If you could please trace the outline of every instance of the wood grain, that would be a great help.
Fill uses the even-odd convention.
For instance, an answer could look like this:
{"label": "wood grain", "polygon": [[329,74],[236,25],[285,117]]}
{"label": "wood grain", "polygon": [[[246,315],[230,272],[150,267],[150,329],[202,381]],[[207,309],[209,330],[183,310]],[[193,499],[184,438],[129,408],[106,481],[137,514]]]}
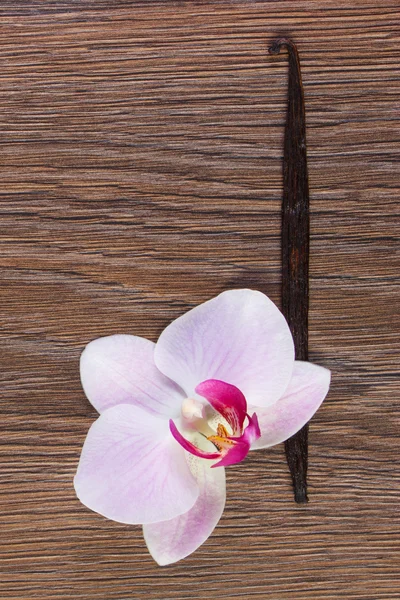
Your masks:
{"label": "wood grain", "polygon": [[[106,0],[3,0],[0,7],[1,255],[1,301],[0,597],[5,600],[203,600],[207,599],[323,600],[344,599],[382,600],[399,598],[399,392],[398,219],[399,89],[399,5],[397,0],[170,2]],[[309,506],[295,506],[282,447],[251,454],[244,464],[229,468],[227,510],[213,535],[196,554],[172,567],[158,568],[147,554],[140,529],[110,522],[85,509],[74,496],[72,480],[86,432],[96,415],[81,391],[77,361],[85,344],[93,338],[120,331],[155,339],[169,320],[226,288],[248,286],[259,288],[280,302],[280,217],[287,58],[267,56],[267,46],[277,35],[290,35],[298,44],[305,90],[311,206],[310,359],[333,370],[332,391],[310,426]]]}

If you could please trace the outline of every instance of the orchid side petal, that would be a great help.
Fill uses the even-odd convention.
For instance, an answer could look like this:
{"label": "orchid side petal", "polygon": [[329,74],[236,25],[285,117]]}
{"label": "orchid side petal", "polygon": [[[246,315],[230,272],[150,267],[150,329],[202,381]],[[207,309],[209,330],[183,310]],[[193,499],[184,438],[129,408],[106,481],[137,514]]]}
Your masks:
{"label": "orchid side petal", "polygon": [[97,339],[89,343],[82,354],[80,364],[82,385],[86,395],[94,407],[101,413],[105,410],[118,404],[133,404],[155,414],[173,417],[179,415],[183,394],[179,387],[159,371],[154,362],[154,343],[146,339],[130,335],[113,335]]}
{"label": "orchid side petal", "polygon": [[328,393],[330,381],[330,371],[324,368],[308,362],[295,361],[293,376],[283,397],[271,407],[264,409],[256,408],[262,436],[252,444],[252,449],[264,448],[279,444],[293,435],[309,421]]}
{"label": "orchid side petal", "polygon": [[[176,562],[188,556],[204,543],[211,534],[221,517],[224,509],[226,493],[225,478],[225,472],[224,468],[212,470],[209,462],[191,456],[192,471],[197,481],[200,491],[199,496],[194,505],[188,512],[173,519],[163,522],[144,525],[143,530],[144,538],[150,553],[156,562],[162,566]],[[193,471],[193,464],[196,468]]]}
{"label": "orchid side petal", "polygon": [[187,439],[180,433],[172,419],[169,422],[169,425],[171,433],[177,442],[187,451],[197,457],[208,459],[216,459],[220,457],[220,452],[211,452],[202,450]]}
{"label": "orchid side petal", "polygon": [[195,392],[206,399],[216,411],[224,417],[231,427],[234,435],[241,433],[247,410],[247,405],[245,397],[241,391],[236,387],[223,381],[211,379],[202,382],[195,388]]}
{"label": "orchid side petal", "polygon": [[121,404],[105,411],[90,428],[82,452],[74,484],[78,498],[89,508],[108,518],[122,523],[139,524],[168,520],[186,512],[194,505],[199,493],[198,486],[188,466],[183,450],[176,443],[170,434],[167,420],[155,417],[135,406]]}
{"label": "orchid side petal", "polygon": [[158,368],[185,390],[187,396],[191,396],[199,382],[211,379],[217,379],[234,385],[242,391],[248,403],[254,406],[266,406],[272,404],[280,398],[288,385],[291,377],[294,361],[294,351],[293,340],[288,326],[282,314],[269,298],[260,292],[247,289],[227,291],[184,314],[169,325],[161,335],[156,345],[154,359]]}

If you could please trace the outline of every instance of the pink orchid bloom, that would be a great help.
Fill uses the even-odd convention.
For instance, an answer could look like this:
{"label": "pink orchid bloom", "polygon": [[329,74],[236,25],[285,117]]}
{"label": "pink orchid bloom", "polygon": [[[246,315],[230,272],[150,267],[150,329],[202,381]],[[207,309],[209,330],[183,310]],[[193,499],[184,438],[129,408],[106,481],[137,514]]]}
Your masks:
{"label": "pink orchid bloom", "polygon": [[311,418],[327,394],[330,381],[330,371],[308,362],[295,361],[292,336],[283,315],[268,297],[257,291],[243,289],[228,291],[196,307],[174,321],[164,330],[156,344],[143,338],[130,335],[115,335],[94,340],[85,349],[81,358],[81,378],[85,393],[100,415],[88,432],[74,482],[77,495],[84,505],[106,517],[122,523],[143,525],[144,537],[151,555],[160,566],[173,563],[191,554],[209,537],[221,517],[225,503],[225,466],[241,462],[250,449],[265,448],[280,443],[294,434]]}

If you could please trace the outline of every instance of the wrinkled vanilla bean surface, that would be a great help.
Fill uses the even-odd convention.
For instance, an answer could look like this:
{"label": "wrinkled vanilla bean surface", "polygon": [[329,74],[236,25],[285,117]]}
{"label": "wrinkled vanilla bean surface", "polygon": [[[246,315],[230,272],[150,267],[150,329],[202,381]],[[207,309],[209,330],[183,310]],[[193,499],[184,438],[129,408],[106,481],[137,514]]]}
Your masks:
{"label": "wrinkled vanilla bean surface", "polygon": [[[284,144],[283,178],[282,229],[282,310],[287,320],[294,339],[296,360],[308,361],[308,316],[309,294],[309,193],[306,148],[306,131],[304,97],[298,52],[296,46],[290,39],[282,38],[275,41],[269,49],[269,54],[279,54],[282,47],[287,48],[289,60],[288,93],[288,102]],[[306,424],[301,430],[285,442],[285,451],[293,483],[295,501],[299,503],[307,503],[308,429]]]}

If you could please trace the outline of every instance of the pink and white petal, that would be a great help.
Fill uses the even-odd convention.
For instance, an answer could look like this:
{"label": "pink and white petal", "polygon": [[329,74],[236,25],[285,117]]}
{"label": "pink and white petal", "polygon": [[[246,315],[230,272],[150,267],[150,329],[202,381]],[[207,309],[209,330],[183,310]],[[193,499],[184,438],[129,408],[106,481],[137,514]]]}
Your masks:
{"label": "pink and white petal", "polygon": [[113,406],[120,404],[132,404],[140,407],[153,414],[174,417],[179,415],[183,398],[183,394],[177,385],[160,372],[154,362],[154,352],[155,344],[147,339],[130,335],[114,335],[94,340],[88,344],[81,356],[80,367],[82,385],[86,395],[92,404],[100,413]]}
{"label": "pink and white petal", "polygon": [[199,493],[199,489],[187,463],[184,450],[176,443],[169,431],[168,420],[155,417],[135,406],[121,404],[106,410],[91,427],[86,438],[74,482],[76,493],[81,502],[92,510],[108,518],[122,523],[139,524],[168,520],[186,512],[194,505]]}
{"label": "pink and white petal", "polygon": [[176,562],[188,556],[200,547],[211,534],[220,519],[224,509],[226,493],[224,468],[210,469],[210,462],[190,456],[190,462],[200,490],[199,496],[193,507],[186,513],[168,521],[144,525],[143,530],[145,541],[150,553],[156,562],[162,566]]}
{"label": "pink and white petal", "polygon": [[199,383],[209,379],[217,379],[234,385],[242,391],[249,405],[258,406],[268,406],[280,398],[288,385],[291,377],[294,361],[294,349],[292,337],[285,319],[273,302],[261,292],[247,289],[227,291],[184,314],[169,325],[160,336],[155,349],[155,363],[160,370],[185,390],[187,396],[191,396]]}
{"label": "pink and white petal", "polygon": [[282,398],[271,407],[264,409],[256,408],[261,433],[261,437],[253,443],[251,449],[265,448],[278,444],[292,436],[308,422],[317,410],[328,393],[330,382],[330,371],[324,368],[308,362],[295,361],[292,378],[286,391]]}

